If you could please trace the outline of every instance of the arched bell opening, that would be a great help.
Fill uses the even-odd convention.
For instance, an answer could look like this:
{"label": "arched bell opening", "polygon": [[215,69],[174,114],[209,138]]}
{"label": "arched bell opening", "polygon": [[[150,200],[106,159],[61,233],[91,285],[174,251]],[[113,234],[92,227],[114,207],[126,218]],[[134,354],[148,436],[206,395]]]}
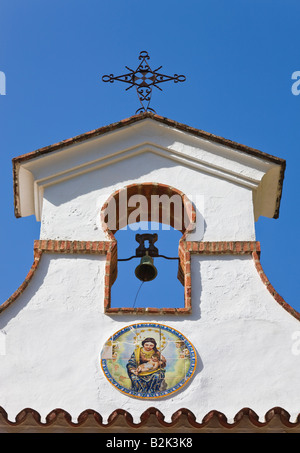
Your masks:
{"label": "arched bell opening", "polygon": [[[163,225],[159,223],[151,226],[144,222],[132,224],[118,231],[115,235],[118,245],[118,276],[111,288],[111,307],[129,307],[134,309],[139,307],[143,308],[152,307],[160,308],[164,307],[169,308],[173,307],[184,308],[184,287],[182,279],[178,280],[178,274],[179,262],[178,251],[179,241],[182,236],[180,232],[171,227],[167,230],[163,229]],[[147,235],[157,234],[158,238],[155,244],[159,255],[152,257],[146,254],[135,256],[136,249],[139,248],[139,244],[136,240],[136,235]],[[151,277],[144,279],[144,274]]]}
{"label": "arched bell opening", "polygon": [[[172,187],[156,183],[131,184],[112,194],[102,208],[101,215],[103,228],[112,243],[117,244],[117,259],[113,260],[107,268],[109,272],[105,279],[109,282],[110,303],[105,307],[107,312],[114,312],[117,308],[131,310],[150,307],[154,310],[165,308],[172,308],[189,312],[191,308],[191,300],[190,255],[185,250],[186,235],[193,230],[196,220],[195,210],[191,202],[183,193]],[[163,261],[162,258],[169,262],[159,267],[164,270],[176,266],[176,272],[173,271],[172,277],[165,275],[164,280],[157,279],[166,273],[157,269],[158,260]],[[151,285],[150,291],[151,295],[145,299],[141,306],[141,297],[137,303],[137,295],[141,290],[141,286]],[[115,295],[117,286],[122,283],[121,270],[125,262],[126,267],[124,291]],[[154,241],[151,247],[145,247],[147,236],[152,236],[157,234],[159,238]],[[126,252],[120,249],[122,244],[128,245],[131,249]],[[151,248],[159,245],[160,249],[158,253],[151,253]],[[137,250],[142,246],[147,253],[138,254]],[[137,277],[135,283],[128,280],[133,274]],[[179,297],[172,296],[173,288],[177,296],[183,294],[179,303]],[[128,294],[134,289],[135,296]],[[138,241],[141,235],[145,241]],[[134,258],[141,258],[139,263]],[[134,264],[129,264],[131,260],[136,262]],[[144,278],[145,271],[148,278]],[[136,284],[141,284],[137,289]],[[170,242],[174,243],[172,248]],[[143,286],[143,295],[145,291]]]}

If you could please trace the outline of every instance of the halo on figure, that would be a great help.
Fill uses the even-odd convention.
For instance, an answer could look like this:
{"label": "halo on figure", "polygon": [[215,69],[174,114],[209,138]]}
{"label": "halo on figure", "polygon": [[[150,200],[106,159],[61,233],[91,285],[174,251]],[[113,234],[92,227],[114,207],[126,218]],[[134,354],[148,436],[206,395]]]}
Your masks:
{"label": "halo on figure", "polygon": [[134,342],[137,346],[137,347],[141,345],[142,341],[143,341],[151,336],[156,342],[156,346],[158,351],[163,351],[167,345],[167,341],[166,337],[160,328],[149,328],[145,329],[142,329],[134,335]]}

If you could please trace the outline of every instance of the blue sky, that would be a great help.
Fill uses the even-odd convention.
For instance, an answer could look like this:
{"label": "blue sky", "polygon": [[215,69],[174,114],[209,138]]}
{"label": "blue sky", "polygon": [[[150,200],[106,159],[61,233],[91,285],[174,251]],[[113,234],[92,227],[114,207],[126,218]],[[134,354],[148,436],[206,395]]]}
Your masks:
{"label": "blue sky", "polygon": [[[0,302],[4,302],[22,283],[33,261],[33,240],[38,239],[40,226],[33,217],[18,219],[14,217],[11,161],[14,157],[131,116],[139,106],[133,89],[126,93],[123,83],[106,84],[101,81],[102,75],[108,73],[121,74],[126,66],[136,67],[140,50],[149,51],[151,68],[163,65],[162,71],[168,74],[183,73],[187,79],[183,84],[170,83],[163,86],[163,93],[155,90],[152,103],[158,114],[174,120],[238,142],[285,159],[287,163],[279,219],[260,218],[256,225],[257,240],[261,242],[261,262],[266,273],[276,290],[291,306],[300,312],[298,256],[299,212],[299,189],[300,97],[292,94],[292,73],[300,71],[299,34],[300,4],[298,0],[184,0],[164,0],[160,3],[149,3],[133,0],[104,2],[100,0],[2,0],[0,8],[0,69],[6,76],[6,95],[0,95],[1,223]],[[132,295],[136,294],[138,284],[136,280]],[[143,296],[144,285],[138,297]],[[137,243],[132,243],[133,252]]]}

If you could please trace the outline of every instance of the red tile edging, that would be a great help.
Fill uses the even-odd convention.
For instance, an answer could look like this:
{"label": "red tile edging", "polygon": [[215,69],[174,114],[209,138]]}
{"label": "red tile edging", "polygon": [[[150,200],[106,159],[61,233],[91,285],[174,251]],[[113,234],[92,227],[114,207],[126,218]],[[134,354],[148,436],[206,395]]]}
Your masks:
{"label": "red tile edging", "polygon": [[265,413],[264,420],[260,420],[259,416],[251,409],[246,407],[237,412],[231,424],[225,414],[216,410],[212,410],[205,415],[201,421],[198,421],[192,411],[186,408],[182,408],[173,413],[170,422],[166,422],[164,414],[154,406],[147,409],[141,414],[139,422],[135,423],[131,414],[123,409],[117,409],[111,413],[107,420],[107,424],[103,422],[103,417],[97,411],[90,409],[85,410],[78,416],[77,421],[72,421],[71,415],[66,411],[62,409],[56,409],[50,412],[45,418],[45,422],[42,422],[42,418],[38,411],[30,408],[25,408],[17,414],[14,421],[9,420],[6,411],[0,406],[0,428],[4,426],[17,429],[28,426],[41,430],[45,430],[50,427],[54,427],[62,432],[72,427],[75,431],[86,426],[89,431],[90,427],[99,428],[109,431],[110,428],[121,426],[130,428],[139,429],[150,427],[155,422],[158,427],[165,428],[175,428],[179,425],[184,426],[205,431],[208,427],[210,432],[222,430],[229,431],[240,426],[243,433],[243,425],[247,424],[248,429],[252,429],[256,432],[263,432],[269,428],[273,431],[275,427],[292,432],[299,432],[300,428],[300,413],[295,422],[292,422],[290,415],[287,411],[280,407],[274,407]]}

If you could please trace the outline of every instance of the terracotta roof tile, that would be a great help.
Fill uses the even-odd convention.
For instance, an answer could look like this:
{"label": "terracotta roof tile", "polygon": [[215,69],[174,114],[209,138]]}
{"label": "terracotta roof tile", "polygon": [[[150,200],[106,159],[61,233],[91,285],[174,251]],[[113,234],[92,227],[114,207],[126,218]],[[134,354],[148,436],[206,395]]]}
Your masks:
{"label": "terracotta roof tile", "polygon": [[172,416],[170,422],[165,421],[165,416],[161,411],[154,407],[149,408],[141,414],[139,422],[135,423],[131,414],[123,409],[117,409],[108,417],[107,422],[103,422],[103,417],[97,411],[89,409],[82,412],[75,422],[68,412],[62,409],[55,409],[48,414],[43,422],[40,413],[30,408],[26,408],[16,415],[15,421],[10,421],[4,408],[0,407],[0,433],[9,432],[96,432],[137,433],[144,432],[148,433],[155,432],[174,432],[187,433],[208,432],[212,433],[231,432],[237,433],[242,432],[272,433],[281,432],[300,433],[300,413],[295,421],[291,421],[290,413],[280,407],[272,407],[264,416],[264,420],[260,419],[256,412],[249,408],[243,408],[235,415],[233,422],[229,422],[225,414],[216,410],[211,411],[204,416],[202,420],[196,420],[195,416],[189,409],[183,408],[176,411]]}

